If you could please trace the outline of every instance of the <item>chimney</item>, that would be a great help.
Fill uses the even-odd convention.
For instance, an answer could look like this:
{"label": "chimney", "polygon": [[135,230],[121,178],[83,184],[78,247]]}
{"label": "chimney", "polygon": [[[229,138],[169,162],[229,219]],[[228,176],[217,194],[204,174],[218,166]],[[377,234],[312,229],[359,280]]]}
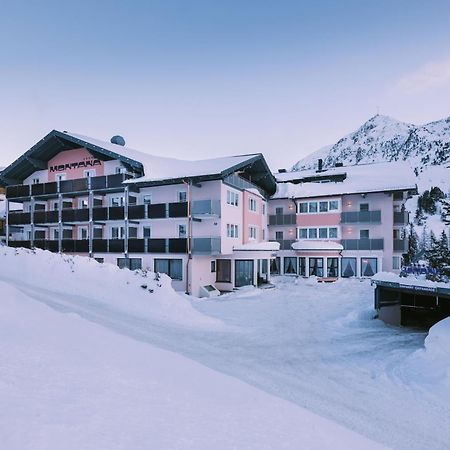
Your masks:
{"label": "chimney", "polygon": [[341,162],[336,162],[335,165],[335,167],[343,167],[343,163]]}
{"label": "chimney", "polygon": [[321,172],[323,167],[323,161],[320,157],[320,159],[318,159],[318,168],[317,172]]}
{"label": "chimney", "polygon": [[278,173],[286,173],[287,171],[287,170],[283,168],[279,168],[281,169],[278,169]]}

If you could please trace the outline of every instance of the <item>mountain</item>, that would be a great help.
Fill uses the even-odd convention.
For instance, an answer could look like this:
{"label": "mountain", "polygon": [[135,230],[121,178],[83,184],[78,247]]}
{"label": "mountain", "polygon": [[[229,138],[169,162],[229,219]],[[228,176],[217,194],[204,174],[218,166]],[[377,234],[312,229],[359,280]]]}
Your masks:
{"label": "mountain", "polygon": [[375,115],[355,131],[342,138],[335,144],[321,148],[299,161],[291,169],[298,170],[316,168],[318,158],[322,158],[324,167],[331,167],[340,162],[346,165],[387,161],[408,160],[419,173],[424,166],[437,165],[450,163],[450,117],[442,120],[419,126],[402,122],[387,116]]}

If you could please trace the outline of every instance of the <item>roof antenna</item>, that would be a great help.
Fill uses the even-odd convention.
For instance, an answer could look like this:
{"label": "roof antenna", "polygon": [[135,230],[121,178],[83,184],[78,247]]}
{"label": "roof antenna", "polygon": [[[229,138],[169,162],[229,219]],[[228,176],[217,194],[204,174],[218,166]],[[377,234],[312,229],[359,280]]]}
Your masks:
{"label": "roof antenna", "polygon": [[380,113],[380,108],[378,105],[376,108],[377,112],[376,115],[379,115]]}

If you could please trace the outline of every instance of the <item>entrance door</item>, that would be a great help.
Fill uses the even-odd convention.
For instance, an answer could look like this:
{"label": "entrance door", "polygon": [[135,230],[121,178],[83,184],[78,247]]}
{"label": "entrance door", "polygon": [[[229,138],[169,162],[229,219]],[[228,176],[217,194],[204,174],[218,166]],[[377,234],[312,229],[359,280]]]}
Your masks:
{"label": "entrance door", "polygon": [[250,285],[254,284],[253,274],[254,275],[254,260],[235,260],[235,286],[238,287]]}

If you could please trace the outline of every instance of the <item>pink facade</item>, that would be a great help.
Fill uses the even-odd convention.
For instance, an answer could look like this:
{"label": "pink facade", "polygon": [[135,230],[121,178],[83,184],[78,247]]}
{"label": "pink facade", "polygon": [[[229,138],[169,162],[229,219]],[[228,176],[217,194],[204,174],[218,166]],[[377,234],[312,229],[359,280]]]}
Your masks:
{"label": "pink facade", "polygon": [[53,158],[48,161],[48,181],[51,182],[56,180],[57,174],[65,174],[67,180],[71,179],[85,178],[85,170],[95,170],[95,176],[99,176],[104,175],[104,162],[92,156],[90,152],[83,148],[78,149],[63,151],[58,154]]}

